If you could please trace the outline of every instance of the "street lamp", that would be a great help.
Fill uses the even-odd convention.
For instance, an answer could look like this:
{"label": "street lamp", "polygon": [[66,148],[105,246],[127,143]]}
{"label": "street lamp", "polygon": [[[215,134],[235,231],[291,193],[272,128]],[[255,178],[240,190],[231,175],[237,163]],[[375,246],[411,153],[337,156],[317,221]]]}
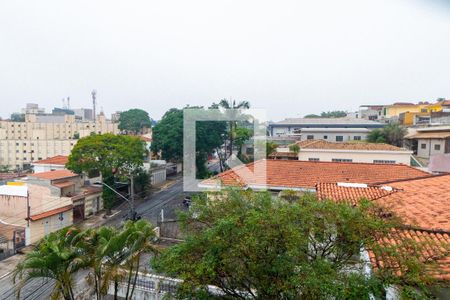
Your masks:
{"label": "street lamp", "polygon": [[137,218],[134,206],[132,202],[127,198],[118,192],[112,187],[105,183],[101,181],[96,181],[98,182],[94,182],[94,184],[98,184],[102,185],[106,187],[112,191],[123,199],[129,204],[130,208],[130,219],[134,221],[134,220],[138,219]]}

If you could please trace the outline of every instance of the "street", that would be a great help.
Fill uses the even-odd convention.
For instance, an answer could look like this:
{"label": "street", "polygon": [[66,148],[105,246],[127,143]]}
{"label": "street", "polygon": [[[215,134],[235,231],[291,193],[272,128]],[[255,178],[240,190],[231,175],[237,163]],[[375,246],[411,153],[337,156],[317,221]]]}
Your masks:
{"label": "street", "polygon": [[[166,187],[154,192],[144,200],[136,203],[136,210],[141,217],[150,221],[156,226],[158,220],[161,220],[161,210],[164,209],[164,219],[176,219],[176,211],[184,208],[182,202],[184,198],[183,191],[183,183],[182,178],[176,178]],[[32,279],[27,282],[21,290],[20,299],[49,299],[54,285],[53,280],[41,279]],[[12,274],[5,274],[4,277],[0,277],[0,300],[12,300],[16,299],[16,289],[18,285],[13,283],[13,278]],[[128,212],[128,207],[126,206],[123,210],[113,217],[105,221],[103,225],[112,226],[120,226]],[[86,272],[80,272],[74,277],[78,287],[82,286],[85,282]]]}

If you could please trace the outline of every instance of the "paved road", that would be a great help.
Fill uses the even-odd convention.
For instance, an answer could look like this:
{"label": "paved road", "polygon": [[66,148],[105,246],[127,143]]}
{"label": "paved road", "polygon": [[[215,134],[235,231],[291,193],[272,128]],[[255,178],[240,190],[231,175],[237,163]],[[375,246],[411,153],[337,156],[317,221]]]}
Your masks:
{"label": "paved road", "polygon": [[[141,217],[149,220],[155,225],[161,218],[161,209],[164,209],[164,215],[166,219],[172,219],[176,218],[176,211],[185,209],[182,203],[184,198],[183,187],[183,183],[181,178],[176,178],[174,183],[167,187],[153,193],[145,200],[137,204],[136,210]],[[21,291],[21,299],[33,300],[34,299],[49,299],[53,288],[53,280],[34,279],[28,281]],[[4,278],[0,279],[0,300],[16,300],[15,292],[17,285],[13,285],[12,274]],[[117,215],[106,222],[105,225],[119,226],[128,212],[122,212]],[[84,281],[85,274],[76,275],[76,282],[80,283]]]}

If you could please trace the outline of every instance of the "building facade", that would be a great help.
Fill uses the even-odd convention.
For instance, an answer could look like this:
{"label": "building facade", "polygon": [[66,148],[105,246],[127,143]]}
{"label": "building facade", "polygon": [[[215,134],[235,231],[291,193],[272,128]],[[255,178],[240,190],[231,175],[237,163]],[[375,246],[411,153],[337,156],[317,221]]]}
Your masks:
{"label": "building facade", "polygon": [[301,140],[308,139],[306,132],[318,131],[323,137],[313,137],[309,139],[324,139],[323,135],[330,136],[335,132],[353,130],[367,133],[376,128],[381,128],[385,126],[385,124],[379,123],[374,121],[354,118],[291,118],[293,119],[288,119],[278,122],[269,124],[269,135],[275,137],[294,136],[301,137]]}
{"label": "building facade", "polygon": [[25,122],[0,121],[0,165],[7,166],[18,169],[28,167],[32,162],[43,159],[59,155],[69,155],[73,147],[76,143],[78,139],[94,133],[101,134],[108,133],[119,134],[118,124],[107,120],[104,116],[100,115],[95,122],[82,122],[76,119],[74,115],[45,115],[27,114],[25,117]]}

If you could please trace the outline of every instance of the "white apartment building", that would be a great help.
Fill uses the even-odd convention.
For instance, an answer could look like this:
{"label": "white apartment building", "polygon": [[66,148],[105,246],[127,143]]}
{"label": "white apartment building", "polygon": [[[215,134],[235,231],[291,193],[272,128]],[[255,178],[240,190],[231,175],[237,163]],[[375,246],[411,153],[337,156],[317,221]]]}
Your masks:
{"label": "white apartment building", "polygon": [[40,160],[59,155],[69,155],[73,147],[76,143],[78,139],[94,133],[100,134],[109,133],[119,134],[118,124],[107,120],[103,114],[96,118],[96,122],[91,121],[87,122],[77,121],[74,115],[45,115],[27,114],[24,122],[0,121],[0,165],[12,168],[22,168],[29,165],[34,161]]}

